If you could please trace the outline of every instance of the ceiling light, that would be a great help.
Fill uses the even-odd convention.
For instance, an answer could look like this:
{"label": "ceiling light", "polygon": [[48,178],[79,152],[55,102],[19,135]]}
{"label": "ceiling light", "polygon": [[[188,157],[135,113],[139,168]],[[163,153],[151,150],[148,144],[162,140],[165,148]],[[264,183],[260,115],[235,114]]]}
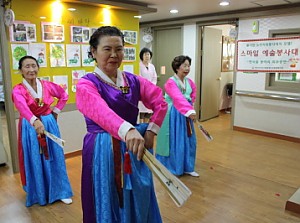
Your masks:
{"label": "ceiling light", "polygon": [[229,4],[229,2],[227,1],[221,1],[219,5],[222,6],[228,6]]}
{"label": "ceiling light", "polygon": [[141,18],[143,17],[139,15],[138,16],[134,16],[134,18],[142,19]]}
{"label": "ceiling light", "polygon": [[174,14],[178,13],[178,10],[174,9],[173,9],[169,11],[171,12],[170,13]]}
{"label": "ceiling light", "polygon": [[40,19],[46,19],[46,17],[45,16],[41,16]]}
{"label": "ceiling light", "polygon": [[74,8],[68,8],[69,11],[76,11],[76,9]]}

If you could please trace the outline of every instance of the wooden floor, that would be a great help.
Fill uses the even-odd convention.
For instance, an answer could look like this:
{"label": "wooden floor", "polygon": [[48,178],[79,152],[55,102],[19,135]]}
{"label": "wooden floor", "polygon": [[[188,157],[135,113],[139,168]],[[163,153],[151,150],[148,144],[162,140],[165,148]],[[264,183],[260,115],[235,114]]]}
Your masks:
{"label": "wooden floor", "polygon": [[[202,123],[215,139],[208,143],[197,129],[198,143],[196,169],[200,174],[200,178],[194,178],[186,175],[180,178],[193,192],[192,196],[183,207],[177,208],[159,183],[155,180],[155,185],[160,208],[164,223],[300,223],[300,215],[285,211],[285,203],[300,186],[300,148],[299,144],[230,130],[230,114],[225,114],[217,118]],[[73,204],[68,205],[58,202],[43,207],[36,205],[29,208],[25,208],[25,194],[21,188],[19,174],[12,174],[9,167],[0,167],[0,223],[54,223],[58,222],[69,223],[82,223],[82,218],[80,194],[81,157],[66,159],[68,172],[75,196]]]}

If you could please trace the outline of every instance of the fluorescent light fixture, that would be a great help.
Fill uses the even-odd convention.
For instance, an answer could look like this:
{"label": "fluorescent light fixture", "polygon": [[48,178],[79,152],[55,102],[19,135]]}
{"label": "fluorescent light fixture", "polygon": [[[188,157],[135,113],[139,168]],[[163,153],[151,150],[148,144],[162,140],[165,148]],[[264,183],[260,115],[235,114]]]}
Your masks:
{"label": "fluorescent light fixture", "polygon": [[76,11],[76,9],[74,8],[69,8],[66,10],[72,11]]}
{"label": "fluorescent light fixture", "polygon": [[228,6],[229,5],[229,1],[224,1],[226,0],[222,1],[218,4],[221,6]]}
{"label": "fluorescent light fixture", "polygon": [[40,19],[46,19],[46,17],[45,16],[41,16]]}
{"label": "fluorescent light fixture", "polygon": [[173,9],[169,11],[171,12],[170,13],[174,14],[178,13],[178,10],[177,9]]}
{"label": "fluorescent light fixture", "polygon": [[136,16],[134,16],[134,18],[141,19],[143,17],[140,15]]}

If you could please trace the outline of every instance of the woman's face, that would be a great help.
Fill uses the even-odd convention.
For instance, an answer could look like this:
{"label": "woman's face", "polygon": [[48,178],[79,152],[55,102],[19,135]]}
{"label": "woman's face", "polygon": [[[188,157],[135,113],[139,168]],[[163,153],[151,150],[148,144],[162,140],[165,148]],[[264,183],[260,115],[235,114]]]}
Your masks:
{"label": "woman's face", "polygon": [[32,80],[33,79],[37,78],[37,76],[39,68],[35,60],[28,58],[22,62],[22,66],[20,70],[24,79],[28,81]]}
{"label": "woman's face", "polygon": [[97,47],[97,49],[93,49],[92,52],[93,56],[96,60],[97,61],[97,65],[105,74],[110,75],[115,75],[117,74],[117,70],[121,64],[124,56],[124,49],[122,39],[120,36],[104,36],[99,39],[99,43]]}
{"label": "woman's face", "polygon": [[177,70],[177,75],[181,77],[184,77],[188,75],[190,71],[190,64],[188,60],[184,60],[186,61],[182,64],[180,66]]}
{"label": "woman's face", "polygon": [[148,62],[149,63],[151,59],[151,54],[149,52],[145,52],[143,55],[143,60],[144,62]]}

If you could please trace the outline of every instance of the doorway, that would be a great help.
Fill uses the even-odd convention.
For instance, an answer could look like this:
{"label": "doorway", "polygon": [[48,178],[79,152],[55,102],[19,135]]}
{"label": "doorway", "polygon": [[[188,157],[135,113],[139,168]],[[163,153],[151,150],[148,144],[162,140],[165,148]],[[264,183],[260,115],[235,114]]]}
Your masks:
{"label": "doorway", "polygon": [[153,49],[153,62],[156,68],[157,73],[158,77],[157,85],[163,89],[164,89],[164,85],[169,78],[174,75],[174,71],[172,69],[171,64],[174,58],[175,57],[182,54],[182,31],[181,27],[169,27],[167,28],[154,28],[154,37],[155,41]]}
{"label": "doorway", "polygon": [[[3,125],[2,124],[4,120],[6,123],[5,106],[4,99],[3,80],[2,68],[1,57],[0,59],[0,166],[2,166],[6,165],[8,161],[8,157],[9,157],[4,145],[4,140],[3,132],[5,132],[2,128]],[[7,136],[7,133],[6,134]]]}
{"label": "doorway", "polygon": [[236,24],[221,24],[219,25],[203,25],[198,27],[198,46],[200,64],[199,64],[197,78],[197,88],[199,89],[195,106],[196,110],[199,115],[198,119],[201,121],[205,121],[219,116],[220,112],[230,111],[231,105],[231,95],[229,95],[226,87],[233,83],[234,63],[234,54],[235,38],[231,36],[236,27]]}
{"label": "doorway", "polygon": [[[3,86],[3,93],[5,94],[0,96],[4,97],[4,101],[2,105],[2,110],[0,109],[1,124],[0,127],[2,131],[0,134],[0,139],[3,146],[2,155],[4,157],[1,162],[8,164],[10,172],[11,170],[15,173],[19,171],[18,165],[17,142],[17,136],[15,112],[14,106],[11,99],[12,86],[11,82],[10,59],[7,55],[8,55],[8,48],[7,29],[4,25],[4,23],[0,23],[0,57],[2,77],[3,77],[1,83]],[[0,16],[3,17],[4,15],[4,7],[0,7]]]}

